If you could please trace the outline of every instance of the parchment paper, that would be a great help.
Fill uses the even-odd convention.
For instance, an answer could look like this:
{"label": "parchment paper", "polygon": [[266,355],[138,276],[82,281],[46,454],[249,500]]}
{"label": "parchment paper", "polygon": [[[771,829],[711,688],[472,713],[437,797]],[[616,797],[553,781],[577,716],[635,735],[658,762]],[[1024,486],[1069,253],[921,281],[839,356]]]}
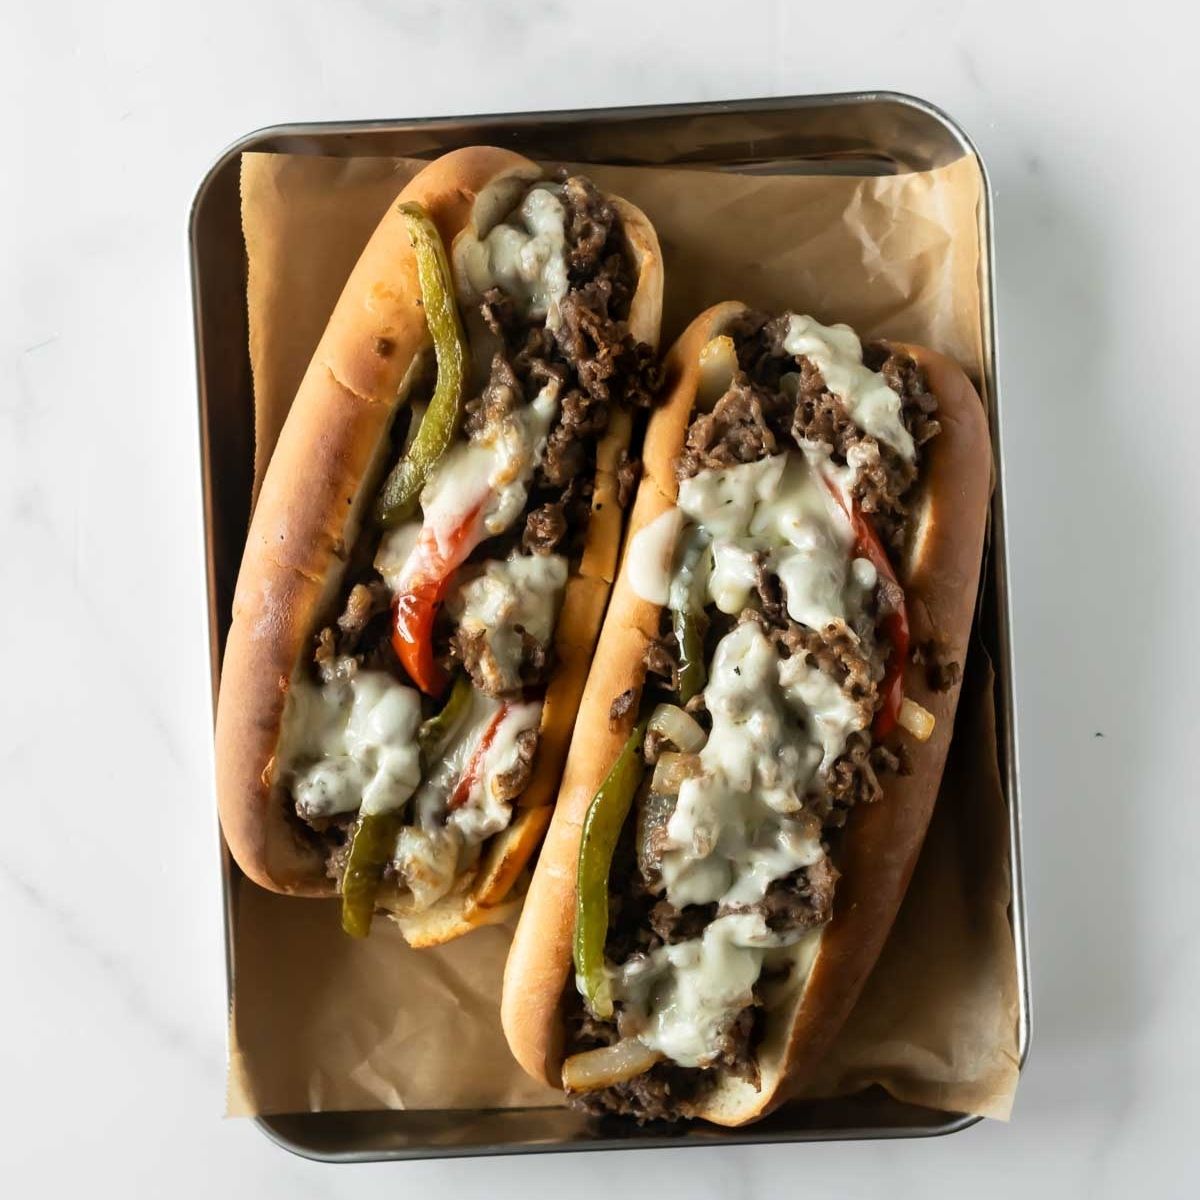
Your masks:
{"label": "parchment paper", "polygon": [[[508,1057],[496,1009],[509,929],[484,929],[438,950],[414,952],[385,920],[360,944],[340,934],[335,903],[279,898],[239,879],[234,924],[236,976],[231,1017],[230,1114],[390,1108],[468,1108],[558,1104],[560,1097],[530,1082]],[[978,382],[981,372],[978,209],[981,181],[975,162],[967,159],[933,172],[881,178],[750,176],[697,170],[585,167],[598,184],[641,205],[659,231],[666,268],[664,346],[705,306],[729,298],[772,310],[790,308],[853,325],[864,337],[889,336],[923,342],[954,356]],[[1007,1118],[1017,1080],[1017,988],[1014,949],[1008,918],[1007,817],[999,780],[990,669],[981,647],[971,653],[951,755],[926,847],[893,934],[857,1008],[807,1094],[835,1096],[878,1082],[903,1101]],[[294,393],[349,271],[386,206],[420,165],[406,160],[246,154],[242,166],[243,222],[247,248],[250,349],[255,383],[256,489]]]}

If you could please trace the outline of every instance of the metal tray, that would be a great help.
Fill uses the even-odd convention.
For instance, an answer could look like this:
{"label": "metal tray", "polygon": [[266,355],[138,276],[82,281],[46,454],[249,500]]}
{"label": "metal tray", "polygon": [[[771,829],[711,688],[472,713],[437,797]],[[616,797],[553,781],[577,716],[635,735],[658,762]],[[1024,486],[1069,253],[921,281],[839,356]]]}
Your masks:
{"label": "metal tray", "polygon": [[[194,199],[189,228],[198,379],[213,697],[214,705],[236,574],[249,516],[253,447],[253,412],[245,297],[246,260],[240,222],[239,167],[244,150],[322,155],[434,157],[452,148],[482,142],[507,145],[533,158],[633,165],[695,165],[742,172],[879,175],[930,169],[970,156],[977,160],[984,180],[980,219],[984,385],[989,401],[997,479],[980,627],[995,666],[1000,770],[1010,818],[1011,910],[1019,986],[1019,1053],[1023,1065],[1029,1042],[1030,1012],[1019,816],[1017,758],[993,286],[992,196],[982,161],[969,138],[948,116],[922,100],[888,91],[729,102],[396,121],[279,125],[249,134],[227,149],[204,177]],[[791,1104],[746,1130],[724,1130],[700,1125],[665,1134],[659,1129],[610,1137],[585,1128],[570,1110],[549,1108],[478,1111],[307,1113],[257,1118],[258,1126],[279,1145],[301,1156],[337,1162],[568,1150],[936,1136],[964,1129],[981,1118],[899,1103],[877,1087],[844,1099]],[[232,988],[230,856],[222,847],[228,981]],[[214,472],[214,446],[222,466]]]}

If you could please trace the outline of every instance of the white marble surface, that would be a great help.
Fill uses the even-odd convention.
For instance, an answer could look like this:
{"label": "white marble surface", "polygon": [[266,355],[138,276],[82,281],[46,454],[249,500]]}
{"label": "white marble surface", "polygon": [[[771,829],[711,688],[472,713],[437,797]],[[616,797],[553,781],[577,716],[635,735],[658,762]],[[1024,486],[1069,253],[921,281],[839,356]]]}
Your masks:
{"label": "white marble surface", "polygon": [[[0,509],[6,685],[0,691],[0,758],[9,834],[0,843],[0,1175],[6,1195],[300,1196],[637,1194],[652,1173],[655,1196],[791,1195],[1188,1196],[1200,1185],[1200,1039],[1194,1014],[1200,983],[1200,819],[1193,761],[1198,689],[1196,486],[1196,278],[1193,30],[1166,3],[977,3],[764,4],[609,2],[620,36],[594,31],[587,6],[562,3],[265,2],[34,4],[0,3],[0,79],[6,116],[0,187]],[[941,1141],[342,1167],[314,1166],[274,1149],[249,1122],[223,1120],[224,1020],[186,233],[189,200],[210,159],[234,137],[266,123],[782,94],[862,87],[901,88],[942,104],[975,136],[991,168],[998,204],[1001,334],[1036,1031],[1014,1118]]]}

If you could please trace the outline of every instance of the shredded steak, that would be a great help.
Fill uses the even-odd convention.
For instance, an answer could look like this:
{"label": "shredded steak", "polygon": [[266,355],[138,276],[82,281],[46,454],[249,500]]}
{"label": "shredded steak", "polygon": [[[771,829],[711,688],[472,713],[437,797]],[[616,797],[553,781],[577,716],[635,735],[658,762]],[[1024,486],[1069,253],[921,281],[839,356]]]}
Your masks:
{"label": "shredded steak", "polygon": [[614,698],[610,706],[609,715],[610,727],[616,728],[627,714],[633,709],[637,699],[637,694],[634,688],[629,688],[624,691]]}
{"label": "shredded steak", "polygon": [[516,738],[517,762],[510,769],[496,776],[492,786],[493,794],[497,800],[508,803],[519,797],[526,787],[532,773],[532,766],[539,738],[537,729],[525,729]]}
{"label": "shredded steak", "polygon": [[[784,352],[787,320],[749,312],[730,327],[740,367],[722,398],[692,420],[675,469],[681,482],[707,469],[722,470],[813,443],[827,447],[834,464],[856,469],[854,500],[893,553],[904,545],[915,466],[856,427],[812,360]],[[753,601],[736,618],[713,612],[704,636],[707,662],[718,640],[738,622],[755,621],[785,660],[798,655],[834,680],[852,705],[857,726],[804,803],[815,825],[830,831],[843,824],[852,806],[874,802],[881,795],[880,774],[911,769],[903,746],[874,745],[870,733],[890,647],[878,624],[904,604],[903,590],[882,576],[853,619],[813,629],[789,618],[783,588],[764,552],[755,556]],[[838,873],[829,852],[813,864],[772,882],[759,902],[721,910],[714,904],[677,907],[662,893],[661,866],[675,799],[644,794],[638,799],[636,820],[627,821],[610,876],[610,927],[606,954],[617,965],[662,945],[700,937],[715,917],[734,912],[758,913],[775,934],[817,928],[831,920]],[[599,1092],[572,1097],[572,1103],[593,1114],[634,1116],[637,1120],[675,1120],[693,1115],[715,1073],[662,1062],[634,1080]],[[864,364],[880,373],[899,397],[902,420],[918,448],[938,432],[937,406],[915,361],[883,345],[866,346]],[[758,1084],[755,1055],[756,1008],[743,1009],[721,1035],[717,1063]],[[679,664],[668,613],[664,613],[659,635],[644,652],[648,692],[677,703]],[[924,665],[932,687],[946,688],[957,682],[960,668],[928,643],[913,648],[913,660]],[[610,1043],[628,1022],[620,1012],[614,1024],[587,1019],[572,1026],[572,1049]],[[655,764],[664,741],[651,731],[642,746],[645,762]],[[628,692],[614,704],[613,717],[626,715],[633,699]],[[703,692],[686,706],[704,718]]]}

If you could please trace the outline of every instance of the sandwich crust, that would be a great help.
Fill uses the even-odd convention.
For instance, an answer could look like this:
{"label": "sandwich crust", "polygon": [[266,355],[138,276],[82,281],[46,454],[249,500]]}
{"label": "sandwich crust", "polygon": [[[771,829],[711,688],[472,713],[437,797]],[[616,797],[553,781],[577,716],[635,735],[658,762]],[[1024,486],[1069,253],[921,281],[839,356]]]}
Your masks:
{"label": "sandwich crust", "polygon": [[[448,248],[463,236],[484,232],[504,217],[523,188],[544,174],[537,164],[504,148],[470,147],[440,157],[416,175],[385,214],[348,279],[298,391],[265,476],[247,537],[223,664],[216,728],[217,790],[222,829],[232,854],[247,877],[270,890],[298,896],[333,896],[338,885],[325,874],[323,853],[290,812],[275,782],[276,755],[290,683],[337,599],[349,557],[388,464],[391,426],[430,347],[413,252],[399,202],[418,201],[430,215]],[[534,778],[510,826],[485,844],[481,860],[434,909],[407,913],[404,896],[382,896],[413,945],[432,945],[507,915],[506,899],[522,881],[523,870],[544,831],[619,547],[621,518],[615,502],[616,467],[630,436],[632,420],[622,412],[598,445],[595,497],[582,560],[571,580],[554,639],[559,662],[546,696]],[[628,321],[633,336],[655,346],[661,317],[662,263],[656,235],[644,215],[633,206],[615,199],[639,279]]]}
{"label": "sandwich crust", "polygon": [[[908,885],[932,813],[952,732],[959,687],[933,692],[921,668],[909,663],[905,673],[905,694],[934,714],[937,724],[928,742],[907,741],[912,774],[888,776],[881,801],[853,808],[845,832],[832,920],[818,934],[794,947],[792,977],[768,996],[765,1034],[757,1049],[762,1088],[730,1075],[721,1076],[697,1112],[715,1124],[740,1125],[760,1117],[783,1100],[813,1067],[845,1020],[880,953]],[[639,696],[645,680],[644,651],[659,629],[660,607],[636,596],[623,569],[618,576],[580,708],[558,800],[507,961],[501,1011],[503,1028],[515,1056],[531,1077],[560,1087],[565,1034],[561,1006],[571,969],[577,862],[582,826],[589,805],[636,720],[636,703],[622,721],[609,726],[609,704],[629,687]],[[984,408],[969,380],[951,359],[923,347],[894,343],[923,367],[929,389],[937,398],[941,434],[926,445],[914,526],[905,560],[894,564],[904,588],[914,645],[932,638],[959,662],[966,656],[976,599],[991,483],[990,441]],[[696,317],[667,356],[668,395],[647,429],[644,453],[645,470],[626,535],[626,554],[634,534],[674,503],[679,489],[674,470],[697,399],[700,349],[745,310],[741,304],[725,302]]]}

